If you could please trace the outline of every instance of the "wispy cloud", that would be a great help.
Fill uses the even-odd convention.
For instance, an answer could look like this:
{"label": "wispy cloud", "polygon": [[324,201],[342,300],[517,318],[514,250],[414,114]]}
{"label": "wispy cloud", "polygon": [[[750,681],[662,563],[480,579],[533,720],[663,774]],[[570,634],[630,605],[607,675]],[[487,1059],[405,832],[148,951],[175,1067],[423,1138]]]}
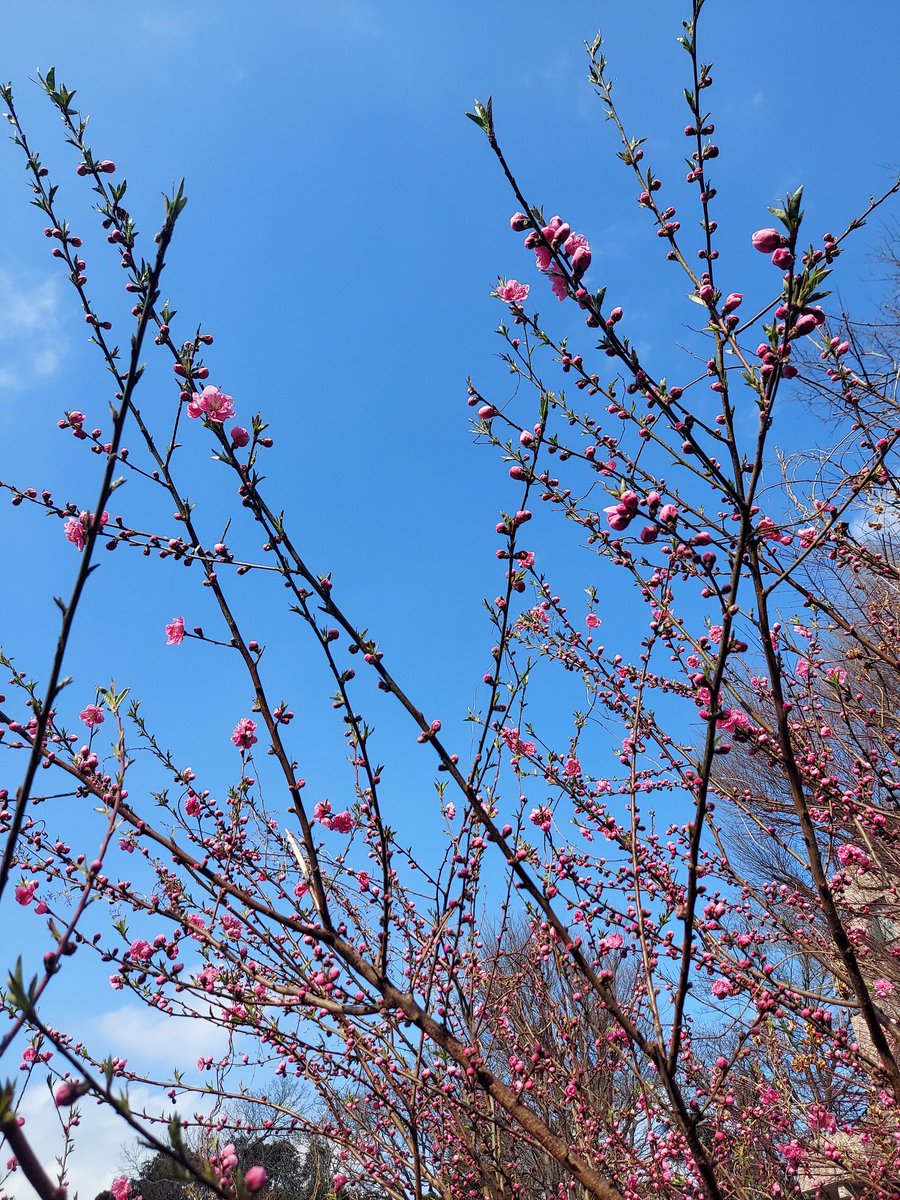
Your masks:
{"label": "wispy cloud", "polygon": [[59,371],[67,349],[60,315],[62,298],[58,281],[29,275],[21,275],[0,266],[0,310],[4,315],[0,328],[0,391],[20,390],[37,380],[47,380]]}
{"label": "wispy cloud", "polygon": [[140,1059],[141,1065],[157,1064],[166,1066],[190,1064],[202,1055],[221,1056],[227,1048],[228,1034],[223,1028],[203,1020],[203,1012],[198,1004],[198,1018],[181,1017],[160,1013],[136,1004],[128,1004],[98,1015],[92,1023],[98,1037],[109,1037],[111,1050],[124,1057]]}

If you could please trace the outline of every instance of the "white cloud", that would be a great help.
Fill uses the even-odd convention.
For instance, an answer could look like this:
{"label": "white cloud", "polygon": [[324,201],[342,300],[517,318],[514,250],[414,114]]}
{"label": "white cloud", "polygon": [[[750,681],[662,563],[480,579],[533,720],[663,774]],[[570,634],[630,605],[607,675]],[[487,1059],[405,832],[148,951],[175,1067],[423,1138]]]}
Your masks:
{"label": "white cloud", "polygon": [[26,387],[37,378],[49,379],[59,371],[66,350],[60,315],[62,297],[58,280],[35,277],[27,274],[20,275],[0,266],[0,310],[4,314],[0,329],[0,390],[9,391]]}
{"label": "white cloud", "polygon": [[[123,1148],[135,1140],[132,1131],[112,1109],[83,1098],[79,1103],[79,1126],[73,1130],[74,1148],[65,1165],[69,1196],[90,1200],[107,1187],[116,1174],[123,1173],[124,1161]],[[33,1150],[49,1175],[55,1180],[59,1173],[57,1158],[62,1152],[64,1143],[58,1114],[49,1091],[37,1085],[29,1089],[19,1109],[19,1115],[25,1118],[24,1131]],[[136,1087],[128,1091],[132,1110],[160,1111],[160,1101],[149,1089]],[[35,1193],[19,1171],[3,1183],[4,1191],[15,1200],[34,1200]]]}
{"label": "white cloud", "polygon": [[193,1065],[200,1056],[212,1055],[217,1060],[227,1051],[228,1035],[226,1030],[203,1019],[202,1010],[196,1018],[173,1016],[136,1004],[126,1004],[118,1008],[98,1015],[91,1022],[93,1027],[92,1046],[98,1050],[97,1039],[108,1039],[110,1053],[135,1061],[136,1070],[145,1065],[178,1066],[182,1068]]}

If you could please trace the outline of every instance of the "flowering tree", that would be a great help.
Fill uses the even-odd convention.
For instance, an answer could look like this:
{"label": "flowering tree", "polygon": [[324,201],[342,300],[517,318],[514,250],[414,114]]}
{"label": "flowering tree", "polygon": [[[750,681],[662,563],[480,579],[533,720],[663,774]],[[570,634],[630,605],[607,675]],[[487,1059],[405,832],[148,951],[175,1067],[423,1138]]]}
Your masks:
{"label": "flowering tree", "polygon": [[[234,1144],[248,1133],[226,1116],[252,1069],[304,1081],[319,1099],[315,1117],[289,1111],[294,1128],[330,1139],[339,1163],[333,1190],[358,1195],[373,1184],[392,1197],[514,1197],[532,1191],[605,1200],[784,1196],[849,1180],[868,1197],[895,1197],[900,1179],[900,1051],[891,998],[896,988],[896,735],[890,702],[898,660],[894,559],[870,542],[859,514],[897,508],[895,363],[879,367],[826,307],[829,277],[847,239],[900,183],[836,234],[807,234],[798,190],[748,240],[772,261],[771,292],[752,306],[718,265],[712,75],[696,46],[702,0],[695,0],[680,40],[687,62],[687,204],[700,219],[699,241],[683,232],[676,210],[615,105],[599,38],[589,49],[591,82],[618,136],[640,209],[692,301],[700,366],[682,355],[654,373],[628,337],[628,317],[597,283],[588,239],[524,195],[498,141],[490,101],[471,113],[508,180],[518,207],[510,222],[551,295],[584,318],[584,340],[560,338],[530,305],[530,285],[499,279],[505,362],[520,387],[507,405],[468,384],[478,434],[507,464],[512,499],[496,526],[503,585],[487,608],[492,634],[470,753],[464,761],[425,704],[408,692],[377,643],[268,496],[261,463],[273,443],[263,416],[210,381],[210,334],[180,335],[159,283],[185,195],[172,194],[152,258],[145,258],[115,165],[94,155],[71,93],[48,71],[42,85],[58,111],[135,304],[129,352],[118,351],[90,294],[82,247],[4,88],[4,100],[45,226],[114,384],[111,429],[70,408],[59,425],[103,467],[95,501],[87,507],[3,476],[13,503],[55,516],[80,563],[51,665],[37,684],[9,656],[3,747],[23,766],[18,790],[4,795],[0,895],[32,912],[47,943],[41,975],[11,970],[1,1052],[22,1057],[0,1107],[12,1163],[44,1197],[60,1195],[15,1114],[24,1086],[48,1069],[68,1146],[82,1096],[114,1105],[128,1124],[224,1196],[263,1189],[262,1165],[239,1170]],[[219,613],[213,634],[177,615],[164,626],[172,654],[203,641],[240,662],[247,690],[229,745],[233,774],[225,791],[207,784],[221,745],[194,771],[170,752],[127,689],[63,690],[66,646],[100,546],[193,567]],[[76,954],[110,964],[109,983],[159,1011],[219,1025],[227,1049],[170,1078],[147,1074],[47,1023],[44,1002]],[[307,793],[290,703],[273,696],[271,651],[247,631],[240,594],[251,583],[276,584],[328,673],[350,760],[342,802]],[[384,788],[371,710],[397,705],[435,766],[440,846],[420,846],[404,833],[402,804]],[[528,541],[538,505],[577,533],[591,578],[616,573],[637,599],[626,621],[605,606],[606,582],[590,585],[585,612],[562,599]],[[804,382],[839,429],[839,446],[806,481],[783,476],[773,432]],[[222,513],[191,502],[187,492],[209,447],[239,496],[228,542]],[[46,767],[85,811],[83,845],[62,836],[35,780]],[[174,527],[114,514],[114,495],[123,476],[166,500]],[[138,403],[147,334],[175,374],[170,407]],[[205,1162],[186,1152],[181,1122],[201,1123],[220,1136]],[[169,1110],[135,1111],[127,1085],[155,1086]],[[133,788],[139,752],[155,779]],[[570,698],[577,711],[561,730],[559,704]],[[847,607],[862,584],[861,620]]]}

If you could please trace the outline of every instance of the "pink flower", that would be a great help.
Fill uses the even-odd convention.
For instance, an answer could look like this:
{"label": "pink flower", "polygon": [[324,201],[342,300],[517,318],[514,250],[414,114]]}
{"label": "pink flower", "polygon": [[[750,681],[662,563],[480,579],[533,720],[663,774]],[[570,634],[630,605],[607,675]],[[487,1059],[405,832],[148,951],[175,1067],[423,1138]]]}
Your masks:
{"label": "pink flower", "polygon": [[734,990],[733,986],[730,981],[721,978],[714,981],[711,989],[714,996],[719,999],[727,997],[733,994]]}
{"label": "pink flower", "polygon": [[751,239],[753,247],[762,253],[771,253],[786,244],[786,238],[774,228],[766,228],[754,232]]}
{"label": "pink flower", "polygon": [[551,288],[554,294],[559,301],[563,301],[567,298],[568,292],[568,287],[566,279],[554,263],[548,273],[551,284]]}
{"label": "pink flower", "polygon": [[619,933],[608,934],[602,941],[602,944],[605,949],[620,949],[624,943],[623,935]]}
{"label": "pink flower", "polygon": [[585,235],[578,233],[572,233],[566,240],[563,247],[564,253],[571,258],[576,252],[580,248],[586,249],[590,254],[590,247]]}
{"label": "pink flower", "polygon": [[811,1131],[820,1131],[831,1133],[835,1131],[837,1127],[837,1121],[833,1114],[829,1113],[821,1104],[814,1104],[809,1109],[807,1115],[807,1125]]}
{"label": "pink flower", "polygon": [[348,1176],[340,1172],[333,1177],[333,1185],[336,1192],[342,1189],[348,1183]]}
{"label": "pink flower", "polygon": [[87,1089],[87,1085],[83,1082],[64,1080],[55,1087],[53,1093],[56,1107],[70,1107]]}
{"label": "pink flower", "polygon": [[231,431],[231,441],[233,446],[237,448],[243,448],[249,443],[250,437],[248,430],[239,426],[234,426]]}
{"label": "pink flower", "polygon": [[572,271],[576,279],[580,279],[584,275],[591,265],[592,257],[589,247],[585,244],[577,248],[572,256]]}
{"label": "pink flower", "polygon": [[601,624],[601,618],[591,611],[586,617],[586,624],[589,629],[593,629],[598,628]]}
{"label": "pink flower", "polygon": [[[78,517],[69,518],[64,524],[65,536],[79,551],[83,550],[86,540],[86,533],[95,520],[97,514],[91,514],[83,510]],[[109,513],[105,511],[100,515],[98,527],[102,528],[109,520]]]}
{"label": "pink flower", "polygon": [[256,1192],[264,1188],[269,1179],[266,1170],[260,1165],[254,1165],[247,1170],[244,1177],[244,1183],[247,1189],[252,1192]]}
{"label": "pink flower", "polygon": [[153,950],[150,944],[146,940],[140,939],[136,939],[131,945],[129,949],[129,954],[132,959],[137,962],[147,962],[152,958]]}
{"label": "pink flower", "polygon": [[194,817],[200,815],[201,807],[199,799],[194,793],[189,795],[185,804],[185,811],[188,816]]}
{"label": "pink flower", "polygon": [[520,212],[515,212],[510,220],[510,228],[516,232],[522,232],[530,227],[531,222],[527,214]]}
{"label": "pink flower", "polygon": [[506,283],[499,287],[495,293],[496,296],[507,303],[515,303],[520,304],[525,301],[529,293],[530,289],[529,285],[521,283],[514,279],[510,279]]}
{"label": "pink flower", "polygon": [[536,264],[539,270],[543,271],[547,271],[552,261],[552,254],[549,248],[542,244],[535,247]]}
{"label": "pink flower", "polygon": [[517,557],[517,564],[519,568],[523,570],[531,568],[533,566],[535,559],[534,552],[528,551],[526,552],[521,552]]}
{"label": "pink flower", "polygon": [[363,870],[358,872],[357,873],[357,881],[361,891],[368,891],[371,882],[371,878],[368,872]]}
{"label": "pink flower", "polygon": [[19,884],[15,889],[15,898],[17,903],[24,907],[30,906],[35,893],[39,885],[37,880],[33,879]]}
{"label": "pink flower", "polygon": [[810,676],[811,665],[807,659],[799,657],[795,670],[796,675],[801,679],[806,680]]}
{"label": "pink flower", "polygon": [[837,851],[837,856],[842,866],[846,867],[852,864],[863,869],[869,869],[872,865],[872,861],[868,854],[859,847],[851,844],[842,844]]}
{"label": "pink flower", "polygon": [[313,811],[313,819],[321,824],[326,828],[331,828],[331,803],[327,800],[316,802]]}
{"label": "pink flower", "polygon": [[331,818],[331,822],[330,826],[332,830],[342,834],[349,834],[354,827],[354,821],[352,816],[349,811],[345,810],[335,814]]}
{"label": "pink flower", "polygon": [[709,637],[712,642],[716,644],[720,644],[723,631],[722,626],[718,625],[712,625],[709,629]]}
{"label": "pink flower", "polygon": [[165,626],[165,630],[167,637],[166,645],[178,645],[183,642],[185,634],[185,625],[183,616],[178,616]]}
{"label": "pink flower", "polygon": [[727,710],[717,719],[717,727],[724,731],[733,731],[736,729],[749,729],[751,724],[749,719],[745,713],[737,709]]}
{"label": "pink flower", "polygon": [[127,1177],[122,1176],[114,1179],[110,1185],[110,1190],[115,1200],[130,1200],[131,1192],[131,1183]]}
{"label": "pink flower", "polygon": [[68,518],[64,524],[65,537],[80,551],[83,550],[85,542],[84,530],[84,526],[80,518]]}
{"label": "pink flower", "polygon": [[877,997],[882,999],[892,994],[894,990],[894,984],[886,978],[878,978],[873,981],[873,989]]}
{"label": "pink flower", "polygon": [[235,413],[232,396],[219,391],[215,386],[209,385],[203,388],[202,393],[194,393],[188,408],[189,415],[194,418],[205,415],[210,422],[221,423],[234,417]]}
{"label": "pink flower", "polygon": [[566,760],[564,769],[567,777],[572,778],[581,775],[581,765],[578,759],[574,757],[570,757]]}
{"label": "pink flower", "polygon": [[88,728],[92,729],[97,726],[103,723],[104,719],[103,713],[100,707],[94,704],[86,706],[79,714],[80,718]]}
{"label": "pink flower", "polygon": [[236,726],[231,737],[231,740],[235,746],[241,749],[249,749],[259,741],[254,735],[257,728],[256,724],[251,718],[245,717],[240,720]]}

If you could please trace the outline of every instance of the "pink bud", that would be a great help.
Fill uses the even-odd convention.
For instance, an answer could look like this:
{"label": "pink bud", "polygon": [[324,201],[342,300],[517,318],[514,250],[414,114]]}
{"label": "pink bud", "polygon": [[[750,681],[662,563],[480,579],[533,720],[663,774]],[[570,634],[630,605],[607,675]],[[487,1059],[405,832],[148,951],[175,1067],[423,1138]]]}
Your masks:
{"label": "pink bud", "polygon": [[786,238],[774,228],[765,228],[754,232],[751,239],[753,247],[762,253],[771,253],[786,244]]}
{"label": "pink bud", "polygon": [[529,228],[531,224],[529,217],[524,212],[515,212],[510,220],[510,228],[514,231],[521,232]]}
{"label": "pink bud", "polygon": [[815,315],[811,313],[803,313],[796,321],[793,328],[793,336],[799,337],[811,333],[817,328],[819,323]]}
{"label": "pink bud", "polygon": [[239,426],[234,426],[231,431],[231,437],[232,445],[237,448],[241,448],[245,446],[249,443],[250,437],[248,430]]}
{"label": "pink bud", "polygon": [[574,253],[571,261],[573,274],[575,278],[579,278],[587,271],[591,264],[591,250],[586,246],[579,246]]}
{"label": "pink bud", "polygon": [[99,170],[110,175],[116,171],[116,164],[110,160],[104,160],[99,165]]}
{"label": "pink bud", "polygon": [[743,294],[734,292],[728,295],[725,300],[723,306],[723,311],[727,314],[739,307],[743,300]]}
{"label": "pink bud", "polygon": [[794,265],[794,255],[785,246],[774,251],[771,261],[777,268],[788,270]]}
{"label": "pink bud", "polygon": [[249,1191],[254,1192],[262,1190],[266,1185],[268,1181],[268,1176],[266,1170],[260,1165],[254,1165],[249,1168],[245,1174],[244,1179],[245,1185]]}
{"label": "pink bud", "polygon": [[711,284],[705,284],[699,288],[698,296],[701,301],[705,303],[710,303],[714,300],[715,294],[715,290]]}

